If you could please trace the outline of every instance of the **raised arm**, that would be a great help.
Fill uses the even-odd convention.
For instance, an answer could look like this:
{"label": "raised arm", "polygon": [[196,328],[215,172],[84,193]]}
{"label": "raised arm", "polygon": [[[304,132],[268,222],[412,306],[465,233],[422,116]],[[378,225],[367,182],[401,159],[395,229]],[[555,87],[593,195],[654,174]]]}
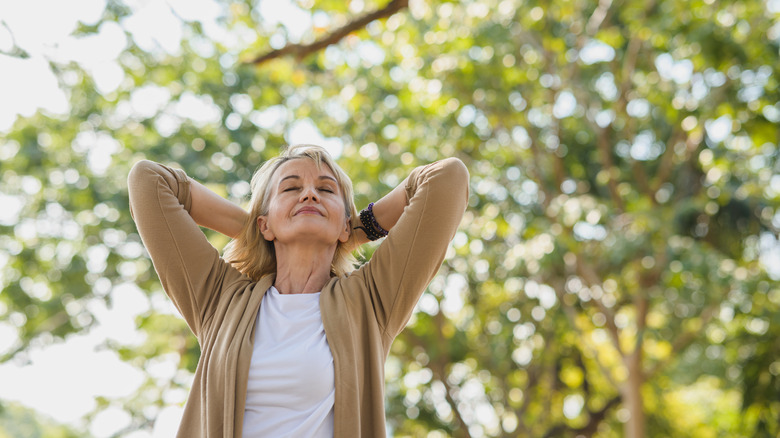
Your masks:
{"label": "raised arm", "polygon": [[208,241],[190,214],[194,205],[200,201],[192,192],[192,182],[183,171],[149,161],[144,160],[135,164],[128,175],[128,189],[131,212],[145,247],[150,255],[164,289],[195,334],[199,337],[204,324],[212,315],[215,298],[223,286],[242,277],[240,273],[219,257],[219,253]]}
{"label": "raised arm", "polygon": [[221,233],[229,237],[234,238],[240,233],[248,215],[247,212],[237,205],[225,199],[212,191],[200,183],[190,178],[192,205],[189,213],[195,222],[199,225]]}
{"label": "raised arm", "polygon": [[375,217],[380,226],[389,230],[389,234],[367,263],[349,281],[362,281],[375,299],[371,300],[378,322],[384,329],[388,340],[392,340],[404,327],[422,293],[440,268],[448,245],[455,233],[465,210],[468,198],[468,170],[459,159],[449,158],[428,165],[415,168],[406,180],[374,204]]}

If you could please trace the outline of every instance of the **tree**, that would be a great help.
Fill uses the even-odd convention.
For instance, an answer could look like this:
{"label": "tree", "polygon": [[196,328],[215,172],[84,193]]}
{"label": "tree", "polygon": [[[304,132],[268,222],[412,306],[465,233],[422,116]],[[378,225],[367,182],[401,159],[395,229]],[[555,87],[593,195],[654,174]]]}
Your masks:
{"label": "tree", "polygon": [[52,421],[45,418],[41,418],[33,411],[14,404],[9,405],[3,405],[0,410],[0,437],[7,438],[36,438],[40,437],[55,438],[75,438],[81,436],[68,428],[56,424]]}
{"label": "tree", "polygon": [[[224,26],[244,39],[213,41],[204,22],[185,20],[180,54],[167,54],[130,44],[118,59],[126,79],[118,89],[103,96],[80,66],[53,64],[70,94],[71,112],[66,120],[40,115],[18,121],[3,144],[2,192],[29,197],[17,223],[4,225],[2,243],[12,256],[3,268],[0,316],[18,328],[19,344],[3,358],[23,357],[28,345],[91,327],[90,300],[111,300],[115,286],[132,281],[153,297],[162,294],[127,212],[124,178],[130,164],[140,157],[175,163],[240,202],[252,171],[302,130],[316,128],[355,182],[358,206],[390,190],[413,165],[454,154],[466,162],[472,174],[470,207],[443,268],[424,296],[409,328],[396,341],[388,368],[388,422],[397,436],[701,436],[776,436],[780,410],[777,349],[780,290],[761,259],[762,250],[776,244],[780,224],[777,149],[780,106],[778,95],[778,14],[772,3],[703,1],[482,1],[466,2],[350,2],[298,2],[312,26],[299,39],[289,27],[273,26],[247,2],[225,2]],[[150,335],[143,347],[113,345],[129,362],[141,367],[160,355],[173,354],[182,369],[194,369],[198,345],[176,317],[150,312],[139,319],[139,328]],[[164,391],[187,386],[181,377],[162,385],[150,377],[143,391],[123,402],[135,417],[131,428],[146,428],[155,418],[141,406],[162,403]],[[110,1],[102,20],[120,22],[133,11]],[[128,111],[134,103],[162,95],[161,104],[145,113]],[[395,5],[386,18],[364,24],[359,18]],[[303,46],[319,49],[299,58],[283,56]],[[276,53],[259,66],[252,63],[270,45]],[[107,148],[113,153],[110,166],[98,165]],[[217,247],[227,243],[221,236],[208,234]],[[199,104],[205,116],[186,112]]]}

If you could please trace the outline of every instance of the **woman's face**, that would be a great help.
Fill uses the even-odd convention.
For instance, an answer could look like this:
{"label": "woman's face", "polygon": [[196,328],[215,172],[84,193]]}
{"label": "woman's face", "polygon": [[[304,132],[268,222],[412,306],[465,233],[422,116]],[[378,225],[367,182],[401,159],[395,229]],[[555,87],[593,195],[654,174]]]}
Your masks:
{"label": "woman's face", "polygon": [[257,218],[257,222],[261,232],[266,240],[284,244],[299,242],[315,244],[335,245],[338,241],[345,242],[349,239],[349,224],[346,217],[344,202],[340,187],[331,169],[323,163],[319,169],[314,161],[307,158],[297,158],[281,164],[272,178],[271,182],[268,214]]}

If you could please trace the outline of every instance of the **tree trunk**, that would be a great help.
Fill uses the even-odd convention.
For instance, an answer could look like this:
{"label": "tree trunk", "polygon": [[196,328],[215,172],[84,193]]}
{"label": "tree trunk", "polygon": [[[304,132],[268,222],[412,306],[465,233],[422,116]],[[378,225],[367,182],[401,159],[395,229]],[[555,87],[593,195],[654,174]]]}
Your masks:
{"label": "tree trunk", "polygon": [[628,411],[630,416],[624,427],[624,436],[627,438],[645,438],[645,416],[641,388],[644,382],[644,374],[641,365],[641,346],[638,346],[634,352],[625,357],[625,362],[628,372],[628,378],[623,386],[622,391],[624,406]]}

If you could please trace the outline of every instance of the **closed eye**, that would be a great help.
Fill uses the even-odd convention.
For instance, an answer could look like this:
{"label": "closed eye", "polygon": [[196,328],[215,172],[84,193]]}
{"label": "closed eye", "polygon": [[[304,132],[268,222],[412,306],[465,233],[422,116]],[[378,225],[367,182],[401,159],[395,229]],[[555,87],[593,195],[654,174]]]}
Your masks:
{"label": "closed eye", "polygon": [[319,189],[322,191],[324,191],[330,193],[334,193],[334,191],[329,188],[325,187]]}

